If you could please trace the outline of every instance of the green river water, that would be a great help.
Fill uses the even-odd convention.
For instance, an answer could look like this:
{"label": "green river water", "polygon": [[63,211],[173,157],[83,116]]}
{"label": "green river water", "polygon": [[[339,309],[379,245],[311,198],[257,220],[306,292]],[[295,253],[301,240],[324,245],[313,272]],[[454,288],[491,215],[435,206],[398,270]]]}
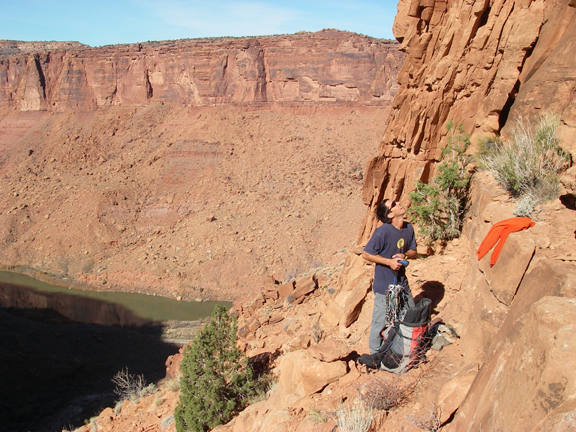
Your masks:
{"label": "green river water", "polygon": [[46,283],[25,275],[7,271],[0,271],[0,290],[3,289],[2,284],[9,284],[43,293],[50,293],[54,295],[77,296],[97,300],[122,306],[141,318],[152,321],[158,322],[175,320],[176,321],[195,321],[209,316],[214,307],[219,304],[230,306],[229,302],[214,302],[210,301],[200,302],[180,301],[158,296],[118,292],[111,292],[89,291]]}

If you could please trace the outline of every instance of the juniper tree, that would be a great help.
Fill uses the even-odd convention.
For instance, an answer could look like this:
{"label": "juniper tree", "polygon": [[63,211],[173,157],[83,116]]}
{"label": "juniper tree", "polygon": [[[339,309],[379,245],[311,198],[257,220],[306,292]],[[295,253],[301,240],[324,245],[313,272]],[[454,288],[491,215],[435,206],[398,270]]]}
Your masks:
{"label": "juniper tree", "polygon": [[214,310],[209,321],[184,350],[181,366],[180,397],[175,413],[176,428],[178,432],[204,432],[228,421],[247,404],[247,399],[256,393],[256,380],[245,356],[236,346],[236,337],[237,323],[235,318],[230,316],[224,307],[218,305]]}
{"label": "juniper tree", "polygon": [[471,176],[467,167],[471,159],[466,151],[470,143],[469,137],[460,125],[456,127],[449,121],[447,128],[449,133],[448,144],[443,148],[436,175],[428,185],[418,180],[415,190],[410,193],[412,203],[409,212],[410,216],[419,227],[427,242],[438,240],[448,240],[458,237],[462,226],[463,217],[466,207]]}

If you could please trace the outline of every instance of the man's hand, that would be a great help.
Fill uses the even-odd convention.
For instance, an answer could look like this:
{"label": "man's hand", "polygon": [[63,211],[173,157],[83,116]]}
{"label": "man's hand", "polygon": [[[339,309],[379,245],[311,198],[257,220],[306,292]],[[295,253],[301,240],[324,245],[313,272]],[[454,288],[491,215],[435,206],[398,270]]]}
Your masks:
{"label": "man's hand", "polygon": [[396,254],[393,258],[388,260],[388,264],[387,264],[391,269],[395,271],[399,270],[402,266],[402,265],[400,262],[401,258],[396,257]]}
{"label": "man's hand", "polygon": [[390,268],[395,271],[399,270],[402,266],[402,265],[399,261],[404,258],[404,254],[397,254],[392,258],[385,258],[378,255],[373,255],[366,252],[362,252],[362,257],[366,260],[370,262],[375,263],[382,265],[388,266]]}

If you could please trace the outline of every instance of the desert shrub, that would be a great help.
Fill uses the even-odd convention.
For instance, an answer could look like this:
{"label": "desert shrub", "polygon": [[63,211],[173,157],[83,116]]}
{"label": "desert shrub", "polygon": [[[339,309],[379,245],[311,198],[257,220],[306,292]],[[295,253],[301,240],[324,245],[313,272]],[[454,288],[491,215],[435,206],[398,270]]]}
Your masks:
{"label": "desert shrub", "polygon": [[409,416],[407,419],[418,428],[427,432],[435,432],[439,431],[442,425],[440,408],[435,403],[430,410],[427,415],[419,416]]}
{"label": "desert shrub", "polygon": [[451,122],[447,125],[448,133],[448,143],[443,149],[435,177],[428,184],[418,181],[415,190],[410,194],[411,204],[409,215],[420,228],[420,232],[427,243],[437,240],[449,240],[459,236],[466,207],[471,176],[467,168],[471,158],[465,153],[470,143],[468,134],[464,133],[461,126],[454,127]]}
{"label": "desert shrub", "polygon": [[167,381],[166,385],[169,390],[173,392],[176,392],[180,390],[180,380],[177,378],[173,378],[168,381]]}
{"label": "desert shrub", "polygon": [[556,130],[560,123],[558,117],[548,114],[540,117],[537,124],[533,127],[529,127],[523,119],[518,121],[509,141],[503,141],[498,138],[482,142],[477,156],[481,167],[490,171],[498,182],[514,197],[530,196],[519,206],[518,213],[526,216],[530,206],[556,197],[559,192],[559,185],[558,174],[571,165],[570,154],[561,148],[556,137]]}
{"label": "desert shrub", "polygon": [[328,416],[327,416],[320,411],[313,408],[309,410],[308,416],[312,419],[315,424],[324,423],[328,420]]}
{"label": "desert shrub", "polygon": [[536,207],[540,202],[540,200],[537,195],[533,194],[532,192],[528,192],[521,196],[518,201],[514,210],[513,209],[513,214],[518,217],[526,217],[531,215],[534,211]]}
{"label": "desert shrub", "polygon": [[228,421],[249,403],[249,399],[259,392],[260,381],[255,377],[246,357],[236,346],[236,337],[237,323],[235,318],[230,316],[224,307],[216,306],[208,322],[185,349],[181,365],[180,396],[179,402],[174,414],[177,431],[204,432]]}
{"label": "desert shrub", "polygon": [[361,400],[356,400],[355,402],[347,405],[343,405],[338,408],[335,413],[338,429],[343,432],[365,432],[369,429],[373,419],[373,411],[371,407],[366,405]]}
{"label": "desert shrub", "polygon": [[120,401],[127,399],[133,400],[147,395],[154,392],[156,388],[154,384],[147,385],[142,374],[131,374],[127,368],[124,368],[116,373],[111,380],[114,385],[114,393]]}
{"label": "desert shrub", "polygon": [[365,405],[374,409],[387,411],[399,406],[407,400],[409,396],[414,392],[414,385],[402,385],[397,378],[386,379],[382,378],[374,378],[363,386],[360,397]]}

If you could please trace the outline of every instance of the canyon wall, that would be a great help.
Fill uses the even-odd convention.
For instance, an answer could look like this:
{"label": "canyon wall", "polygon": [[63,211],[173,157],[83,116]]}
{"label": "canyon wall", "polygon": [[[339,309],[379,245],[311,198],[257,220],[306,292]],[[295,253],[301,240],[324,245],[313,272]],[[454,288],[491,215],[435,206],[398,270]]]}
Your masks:
{"label": "canyon wall", "polygon": [[229,300],[252,290],[255,281],[276,279],[282,281],[298,274],[340,260],[363,217],[364,207],[359,197],[365,161],[376,151],[397,86],[396,78],[404,56],[396,43],[338,31],[252,38],[187,40],[92,48],[66,43],[0,43],[0,52],[11,51],[0,58],[0,266],[38,275],[43,273],[101,290],[132,290],[188,299],[207,298]]}
{"label": "canyon wall", "polygon": [[[197,39],[108,46],[96,48],[70,45],[67,49],[52,45],[31,53],[32,45],[15,46],[7,44],[10,49],[0,50],[0,107],[12,107],[22,111],[47,110],[86,110],[115,105],[139,105],[151,103],[177,103],[192,106],[203,106],[231,104],[296,103],[329,103],[385,106],[389,104],[397,88],[395,70],[405,56],[397,50],[397,42],[375,39],[350,33],[327,30],[321,32],[279,36],[235,38]],[[26,52],[20,54],[1,54],[18,50]]]}
{"label": "canyon wall", "polygon": [[[558,132],[566,149],[576,154],[576,109],[573,102],[576,91],[576,61],[573,54],[576,42],[573,29],[576,18],[576,3],[572,0],[553,1],[535,0],[485,0],[463,1],[429,0],[401,0],[393,31],[408,56],[399,75],[400,88],[394,100],[388,126],[381,143],[379,154],[369,162],[363,189],[363,201],[373,209],[382,198],[404,198],[414,188],[416,180],[430,180],[446,136],[446,124],[450,121],[461,125],[471,135],[473,146],[482,136],[509,133],[518,118],[533,119],[536,115],[549,111],[560,116],[561,124]],[[361,242],[367,240],[374,227],[374,213],[370,210],[360,235]]]}

